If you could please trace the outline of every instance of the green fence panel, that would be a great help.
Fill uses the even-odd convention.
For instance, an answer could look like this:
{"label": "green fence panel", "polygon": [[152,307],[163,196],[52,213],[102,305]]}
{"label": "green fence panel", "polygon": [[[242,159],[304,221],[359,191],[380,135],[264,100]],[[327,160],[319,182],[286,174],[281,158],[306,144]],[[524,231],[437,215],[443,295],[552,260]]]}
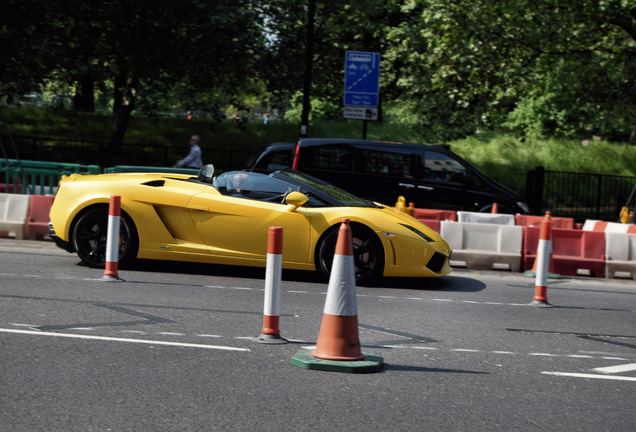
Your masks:
{"label": "green fence panel", "polygon": [[84,165],[69,163],[50,162],[8,159],[0,159],[0,192],[47,195],[45,194],[55,194],[58,183],[63,175],[78,174],[101,174],[101,168],[97,165]]}

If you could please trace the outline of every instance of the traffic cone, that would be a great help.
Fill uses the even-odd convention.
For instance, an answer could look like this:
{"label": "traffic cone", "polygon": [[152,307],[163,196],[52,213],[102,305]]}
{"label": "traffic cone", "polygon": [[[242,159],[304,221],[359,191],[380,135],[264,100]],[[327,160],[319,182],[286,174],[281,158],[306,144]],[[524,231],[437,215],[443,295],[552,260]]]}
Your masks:
{"label": "traffic cone", "polygon": [[109,205],[107,232],[107,241],[105,261],[105,270],[101,280],[109,282],[124,282],[118,275],[119,247],[120,231],[121,209],[121,196],[117,195],[111,195]]}
{"label": "traffic cone", "polygon": [[552,224],[550,215],[548,212],[545,218],[541,223],[536,262],[537,262],[537,269],[535,283],[535,293],[531,304],[540,307],[553,307],[548,303],[547,294],[548,266],[549,256],[552,250],[551,240],[552,236]]}
{"label": "traffic cone", "polygon": [[281,290],[282,268],[283,228],[278,226],[270,226],[268,232],[267,260],[266,265],[265,286],[263,324],[260,335],[254,337],[252,340],[259,343],[268,344],[283,344],[289,342],[280,336],[279,322],[280,316],[280,296]]}
{"label": "traffic cone", "polygon": [[492,214],[498,214],[498,205],[495,201],[495,203],[493,203],[491,211]]}
{"label": "traffic cone", "polygon": [[[554,265],[552,250],[552,238],[550,237],[549,242],[550,240],[550,250],[548,262],[548,270],[547,277],[551,279],[557,279],[561,278],[561,275],[555,272]],[[536,277],[537,271],[538,259],[538,255],[534,261],[532,269],[524,272],[524,275],[531,277]],[[551,221],[551,212],[547,211],[545,215],[544,220]],[[551,230],[549,235],[551,236]]]}
{"label": "traffic cone", "polygon": [[328,288],[319,335],[315,349],[311,351],[307,349],[301,350],[292,357],[292,364],[304,368],[331,371],[362,373],[379,371],[382,367],[384,360],[380,357],[362,353],[359,339],[356,298],[355,269],[350,222],[349,218],[343,218],[339,230],[333,263],[330,275]]}
{"label": "traffic cone", "polygon": [[363,360],[364,356],[361,351],[358,333],[355,275],[351,229],[349,225],[349,219],[343,219],[339,231],[323,314],[322,322],[316,348],[311,354],[315,357],[330,360]]}

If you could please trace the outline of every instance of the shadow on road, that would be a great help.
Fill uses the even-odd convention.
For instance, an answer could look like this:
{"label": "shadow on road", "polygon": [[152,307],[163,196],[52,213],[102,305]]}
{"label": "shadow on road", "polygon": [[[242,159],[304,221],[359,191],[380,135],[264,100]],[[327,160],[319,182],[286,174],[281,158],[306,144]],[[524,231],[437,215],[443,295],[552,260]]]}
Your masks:
{"label": "shadow on road", "polygon": [[[147,260],[138,260],[126,269],[129,270],[158,273],[174,273],[248,278],[265,280],[265,268],[224,265],[167,261]],[[421,290],[441,290],[455,292],[477,292],[486,288],[485,283],[467,276],[450,274],[446,276],[434,278],[381,278],[372,284],[360,285],[369,288],[391,288]],[[328,284],[329,280],[321,271],[282,270],[282,280],[287,281]]]}

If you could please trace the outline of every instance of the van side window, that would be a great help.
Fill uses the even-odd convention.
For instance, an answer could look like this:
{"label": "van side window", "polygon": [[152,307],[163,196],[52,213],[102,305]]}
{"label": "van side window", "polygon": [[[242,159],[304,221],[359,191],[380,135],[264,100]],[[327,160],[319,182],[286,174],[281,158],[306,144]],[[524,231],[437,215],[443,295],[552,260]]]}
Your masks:
{"label": "van side window", "polygon": [[331,170],[348,171],[352,171],[353,150],[350,146],[339,144],[333,145],[310,146],[301,150],[300,159],[300,165],[305,168]]}
{"label": "van side window", "polygon": [[470,172],[460,163],[448,155],[439,152],[426,150],[425,152],[425,169],[434,173],[435,177],[440,180],[459,183],[468,183],[476,181],[478,180],[475,178],[471,178]]}
{"label": "van side window", "polygon": [[355,171],[370,174],[383,174],[402,177],[415,177],[418,172],[418,166],[423,166],[419,155],[368,149],[357,149],[355,163]]}
{"label": "van side window", "polygon": [[254,168],[265,169],[270,169],[277,170],[289,167],[291,167],[292,163],[291,158],[292,153],[288,151],[276,151],[265,155],[258,163],[258,165]]}

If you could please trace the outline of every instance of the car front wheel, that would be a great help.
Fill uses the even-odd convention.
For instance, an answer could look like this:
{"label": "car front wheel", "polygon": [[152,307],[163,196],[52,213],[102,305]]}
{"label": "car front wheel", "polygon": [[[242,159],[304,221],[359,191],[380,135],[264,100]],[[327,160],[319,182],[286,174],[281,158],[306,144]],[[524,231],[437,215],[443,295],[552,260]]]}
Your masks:
{"label": "car front wheel", "polygon": [[[382,245],[376,235],[367,228],[351,223],[352,242],[355,278],[357,284],[368,284],[372,282],[382,274],[384,265],[384,253]],[[320,268],[326,275],[330,275],[339,231],[340,224],[330,230],[324,237],[319,247],[318,259]]]}
{"label": "car front wheel", "polygon": [[[108,207],[98,207],[90,210],[82,215],[75,225],[72,238],[74,248],[81,260],[91,267],[105,267],[108,227]],[[120,229],[118,241],[118,255],[120,264],[126,264],[132,261],[136,257],[138,246],[138,238],[136,229],[131,219],[127,215],[123,214],[120,218]]]}

